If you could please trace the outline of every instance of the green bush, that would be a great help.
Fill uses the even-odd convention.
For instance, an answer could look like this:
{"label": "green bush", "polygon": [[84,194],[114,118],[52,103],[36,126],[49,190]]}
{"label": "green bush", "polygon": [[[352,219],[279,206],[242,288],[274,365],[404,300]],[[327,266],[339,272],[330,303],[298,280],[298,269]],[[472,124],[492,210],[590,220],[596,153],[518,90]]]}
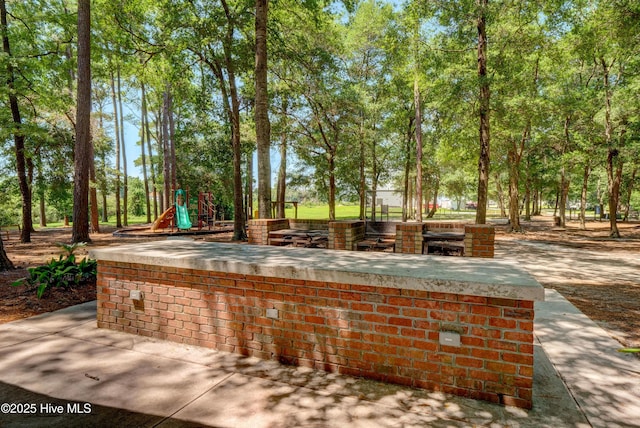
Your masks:
{"label": "green bush", "polygon": [[66,255],[60,255],[58,260],[52,259],[48,264],[32,268],[28,268],[29,276],[18,280],[12,283],[13,286],[28,285],[37,287],[37,293],[38,299],[42,297],[45,291],[53,287],[59,287],[68,288],[79,285],[85,282],[94,281],[97,275],[97,261],[85,258],[76,264],[76,258],[73,253],[77,248],[86,244],[82,243],[69,245],[63,244],[57,244],[65,251]]}

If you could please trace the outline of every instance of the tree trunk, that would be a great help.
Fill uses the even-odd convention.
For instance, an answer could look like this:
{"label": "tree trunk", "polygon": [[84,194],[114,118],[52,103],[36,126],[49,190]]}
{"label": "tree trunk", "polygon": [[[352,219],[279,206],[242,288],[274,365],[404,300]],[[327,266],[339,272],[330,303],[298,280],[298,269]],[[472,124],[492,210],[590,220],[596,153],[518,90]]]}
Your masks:
{"label": "tree trunk", "polygon": [[74,165],[75,176],[74,181],[74,193],[72,242],[76,243],[83,242],[90,242],[89,233],[88,203],[90,162],[92,153],[91,146],[90,120],[91,106],[91,83],[90,40],[91,31],[90,20],[90,0],[78,0],[78,68],[76,134]]}
{"label": "tree trunk", "polygon": [[[336,220],[335,203],[336,186],[335,179],[335,153],[330,153],[328,161],[329,185],[329,220],[332,221]],[[375,207],[375,200],[372,205]]]}
{"label": "tree trunk", "polygon": [[519,181],[519,157],[514,143],[512,141],[507,153],[509,168],[509,226],[508,228],[509,232],[521,232],[522,230],[520,223],[519,210],[519,191],[518,187]]}
{"label": "tree trunk", "polygon": [[406,135],[406,159],[404,171],[404,179],[403,208],[402,221],[406,222],[409,216],[409,211],[408,202],[410,201],[409,194],[410,169],[411,165],[411,142],[413,138],[413,124],[416,116],[409,116],[408,127]]}
{"label": "tree trunk", "polygon": [[486,224],[486,219],[488,196],[488,189],[490,162],[490,126],[489,122],[490,110],[490,89],[489,82],[487,78],[487,51],[486,18],[488,0],[477,0],[480,14],[477,21],[478,37],[477,60],[478,58],[478,74],[480,90],[479,103],[479,133],[480,151],[478,167],[478,198],[476,216],[476,224]]}
{"label": "tree trunk", "polygon": [[[100,185],[100,189],[102,201],[102,215],[101,217],[102,221],[106,223],[108,220],[107,190],[107,182],[109,173],[108,173],[107,169],[106,152],[102,152],[100,168],[104,174],[104,180],[101,180]],[[99,128],[104,134],[103,111],[103,107],[102,103],[98,103],[98,112],[99,120],[98,124]]]}
{"label": "tree trunk", "polygon": [[146,222],[151,224],[151,212],[149,192],[149,183],[147,171],[145,143],[146,138],[145,129],[146,128],[145,123],[147,119],[146,92],[144,83],[141,83],[141,133],[141,159],[143,175],[143,181],[145,194],[146,212]]}
{"label": "tree trunk", "polygon": [[[372,205],[373,209],[372,214],[372,221],[376,221],[377,192],[378,182],[378,177],[379,175],[377,166],[377,159],[376,146],[375,141],[371,147],[371,153],[372,157],[371,161],[372,167],[372,181],[371,185],[372,195]],[[382,208],[381,210],[380,221],[382,221]]]}
{"label": "tree trunk", "polygon": [[154,162],[153,155],[151,140],[151,134],[149,122],[148,117],[148,110],[146,102],[146,91],[145,94],[145,122],[145,128],[142,132],[146,132],[146,139],[149,156],[149,165],[151,178],[154,216],[153,217],[154,220],[158,218],[158,191],[156,177],[156,171]]}
{"label": "tree trunk", "polygon": [[427,215],[427,218],[433,218],[437,211],[437,203],[439,191],[440,178],[437,178],[434,184],[433,198],[432,202],[432,206]]}
{"label": "tree trunk", "polygon": [[497,196],[497,200],[498,206],[500,210],[500,217],[502,218],[506,218],[508,217],[506,212],[505,203],[504,192],[502,187],[500,178],[496,172],[494,179],[496,179],[495,180]]}
{"label": "tree trunk", "polygon": [[41,228],[47,227],[46,213],[45,198],[44,192],[39,193],[39,207],[40,221],[39,223]]}
{"label": "tree trunk", "polygon": [[278,175],[277,190],[278,209],[277,216],[279,218],[286,218],[285,211],[286,185],[287,154],[287,135],[284,130],[281,137],[280,152],[280,163]]}
{"label": "tree trunk", "polygon": [[123,222],[124,226],[128,226],[128,173],[125,138],[124,127],[124,113],[121,94],[121,80],[120,67],[118,64],[117,71],[117,90],[118,88],[117,96],[119,105],[120,123],[120,137],[123,172]]}
{"label": "tree trunk", "polygon": [[617,224],[617,209],[619,201],[620,188],[623,168],[623,163],[619,156],[619,152],[615,149],[610,148],[608,153],[607,162],[607,172],[609,184],[609,205],[610,232],[609,236],[613,238],[620,238],[620,233]]}
{"label": "tree trunk", "polygon": [[178,189],[177,174],[177,161],[176,154],[175,131],[175,125],[173,105],[173,100],[172,93],[170,85],[167,89],[168,97],[168,113],[169,135],[169,139],[168,139],[170,151],[170,163],[171,185],[172,189]]}
{"label": "tree trunk", "polygon": [[591,170],[590,164],[586,163],[584,167],[583,177],[583,181],[581,193],[580,216],[580,229],[586,230],[586,208],[588,188],[588,182]]}
{"label": "tree trunk", "polygon": [[102,221],[104,222],[108,222],[108,212],[107,195],[106,188],[101,192],[102,196],[102,205],[103,209],[102,214]]}
{"label": "tree trunk", "polygon": [[11,270],[15,268],[13,264],[6,254],[1,236],[0,237],[0,272]]}
{"label": "tree trunk", "polygon": [[110,77],[111,77],[111,83],[112,101],[114,114],[115,136],[115,167],[116,171],[115,184],[116,220],[116,228],[122,228],[121,206],[120,193],[120,146],[121,148],[120,139],[120,128],[118,110],[115,83],[115,77],[112,70]]}
{"label": "tree trunk", "polygon": [[257,146],[258,188],[258,209],[260,218],[271,218],[271,174],[270,151],[270,125],[268,112],[269,108],[267,74],[267,31],[268,9],[268,0],[256,0],[255,25],[255,37],[256,41],[255,52],[255,119]]}
{"label": "tree trunk", "polygon": [[39,161],[40,167],[38,167],[38,176],[37,180],[38,184],[39,211],[39,224],[41,228],[47,227],[46,209],[45,198],[44,179],[42,175],[42,161]]}
{"label": "tree trunk", "polygon": [[564,228],[566,225],[566,206],[567,198],[570,186],[570,180],[566,176],[564,167],[562,168],[560,186],[558,200],[558,215],[560,219],[560,226]]}
{"label": "tree trunk", "polygon": [[631,177],[628,184],[624,202],[625,207],[624,212],[624,217],[623,221],[628,221],[630,213],[631,202],[631,198],[634,188],[635,179],[638,171],[638,167],[637,166],[633,169]]}
{"label": "tree trunk", "polygon": [[91,226],[94,233],[100,233],[99,218],[99,212],[96,183],[96,174],[94,150],[93,137],[90,130],[90,152],[91,152],[89,160],[89,174],[90,188],[89,192],[90,210],[90,216]]}
{"label": "tree trunk", "polygon": [[171,158],[170,153],[169,130],[168,118],[169,116],[169,93],[165,90],[163,94],[163,102],[162,111],[160,115],[161,119],[162,137],[163,168],[164,190],[164,209],[168,209],[171,205],[172,201],[171,174]]}
{"label": "tree trunk", "polygon": [[[30,194],[29,196],[29,200],[33,201],[33,181],[34,173],[35,165],[34,167],[33,157],[35,154],[25,158],[27,174],[27,183]],[[35,229],[33,227],[33,223],[32,218],[28,225],[31,229],[31,233],[35,232]],[[35,152],[37,155],[37,148]]]}
{"label": "tree trunk", "polygon": [[254,178],[253,173],[254,167],[253,156],[253,152],[247,153],[246,168],[246,191],[245,195],[246,199],[246,212],[247,218],[253,218],[253,184]]}
{"label": "tree trunk", "polygon": [[366,216],[366,185],[365,166],[366,162],[365,157],[364,130],[364,120],[361,115],[360,119],[359,146],[359,166],[358,164],[359,172],[359,220],[365,220]]}
{"label": "tree trunk", "polygon": [[235,69],[232,54],[232,46],[235,30],[232,17],[226,0],[221,0],[222,5],[227,19],[227,31],[223,43],[225,62],[225,67],[227,72],[229,88],[229,94],[231,101],[231,109],[228,110],[232,133],[233,164],[234,202],[234,227],[233,240],[244,240],[246,237],[245,226],[245,222],[243,210],[243,195],[241,161],[242,157],[240,131],[240,106],[237,88],[235,78]]}
{"label": "tree trunk", "polygon": [[603,70],[603,82],[605,93],[605,142],[608,148],[607,164],[606,165],[608,179],[609,199],[609,208],[610,230],[609,236],[613,238],[619,238],[620,234],[617,224],[617,208],[618,204],[623,162],[619,159],[619,151],[613,145],[612,137],[611,102],[612,95],[609,80],[609,66],[603,57],[600,60]]}
{"label": "tree trunk", "polygon": [[532,208],[533,208],[532,212],[532,216],[536,216],[540,214],[539,207],[539,202],[540,194],[539,189],[535,188],[533,189]]}
{"label": "tree trunk", "polygon": [[422,222],[423,197],[422,192],[422,156],[423,152],[421,123],[422,115],[420,95],[420,91],[417,76],[414,79],[414,93],[415,115],[415,124],[416,129],[415,133],[416,141],[416,192],[416,219],[418,222]]}
{"label": "tree trunk", "polygon": [[530,222],[531,218],[531,180],[529,176],[527,176],[525,183],[525,220]]}
{"label": "tree trunk", "polygon": [[520,165],[523,154],[526,141],[529,137],[530,129],[530,122],[527,122],[518,145],[512,139],[508,152],[510,184],[509,182],[510,210],[510,226],[509,228],[511,232],[521,232],[522,228],[520,222],[519,190],[520,170]]}
{"label": "tree trunk", "polygon": [[0,0],[0,21],[3,45],[3,51],[10,60],[6,61],[7,67],[7,74],[6,83],[12,117],[14,128],[13,132],[15,148],[16,166],[20,190],[22,197],[22,218],[21,243],[27,243],[31,242],[32,217],[31,198],[31,194],[28,183],[26,171],[25,150],[25,137],[22,131],[22,121],[17,97],[14,88],[14,70],[12,57],[8,35],[7,16],[6,4],[5,0]]}

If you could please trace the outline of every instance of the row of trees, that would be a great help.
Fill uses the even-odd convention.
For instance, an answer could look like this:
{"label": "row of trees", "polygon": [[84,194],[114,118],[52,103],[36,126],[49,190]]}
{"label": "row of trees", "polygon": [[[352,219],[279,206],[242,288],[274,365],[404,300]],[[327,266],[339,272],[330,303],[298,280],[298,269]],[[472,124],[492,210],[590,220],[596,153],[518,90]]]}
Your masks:
{"label": "row of trees", "polygon": [[[270,148],[277,148],[281,162],[274,194],[278,216],[283,216],[288,187],[314,189],[329,205],[328,218],[335,218],[336,200],[358,201],[364,218],[367,191],[374,196],[381,186],[405,190],[404,218],[434,214],[422,209],[444,192],[469,195],[478,200],[477,222],[485,222],[487,201],[496,200],[515,231],[520,230],[520,215],[535,215],[543,200],[557,198],[562,221],[569,196],[578,193],[583,222],[587,203],[607,203],[613,236],[618,236],[615,213],[630,206],[639,166],[638,117],[640,6],[631,0],[513,1],[464,0],[406,1],[402,4],[379,1],[280,0],[93,1],[91,55],[92,85],[92,165],[87,168],[93,193],[80,188],[74,198],[91,193],[92,227],[98,231],[98,204],[106,214],[107,195],[115,194],[117,225],[127,225],[128,183],[127,156],[133,156],[142,168],[146,194],[163,196],[146,200],[148,221],[170,205],[172,189],[179,185],[195,190],[210,190],[235,213],[235,239],[244,238],[244,212],[253,212],[253,153],[257,150],[259,216],[271,216]],[[4,167],[17,180],[23,201],[23,242],[31,231],[31,194],[39,202],[41,223],[46,219],[44,206],[74,181],[69,165],[83,155],[76,148],[76,111],[85,111],[75,93],[79,88],[76,2],[65,0],[43,3],[36,0],[10,3],[2,36],[12,44],[1,60],[7,83],[1,90],[7,107],[1,111]],[[125,121],[138,129],[137,153],[126,153]],[[15,134],[11,112],[14,101],[22,112],[22,127]],[[594,197],[594,178],[602,176],[606,182]]]}

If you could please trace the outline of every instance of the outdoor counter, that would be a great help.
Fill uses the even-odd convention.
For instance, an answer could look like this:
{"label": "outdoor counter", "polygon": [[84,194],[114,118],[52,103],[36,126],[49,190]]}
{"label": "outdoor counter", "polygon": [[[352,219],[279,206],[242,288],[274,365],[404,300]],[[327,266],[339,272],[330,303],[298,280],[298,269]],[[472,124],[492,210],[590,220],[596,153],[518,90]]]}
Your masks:
{"label": "outdoor counter", "polygon": [[480,259],[385,253],[339,251],[331,250],[211,243],[199,241],[169,240],[95,249],[91,250],[90,257],[104,261],[134,263],[155,266],[169,266],[185,269],[213,271],[289,279],[334,282],[378,286],[403,289],[441,292],[536,301],[544,299],[544,288],[526,272],[510,263],[493,259]]}
{"label": "outdoor counter", "polygon": [[207,347],[335,372],[414,386],[523,407],[531,407],[533,364],[533,301],[543,300],[544,290],[530,275],[509,263],[500,260],[227,244],[177,240],[166,240],[112,247],[92,249],[89,256],[98,260],[98,326]]}

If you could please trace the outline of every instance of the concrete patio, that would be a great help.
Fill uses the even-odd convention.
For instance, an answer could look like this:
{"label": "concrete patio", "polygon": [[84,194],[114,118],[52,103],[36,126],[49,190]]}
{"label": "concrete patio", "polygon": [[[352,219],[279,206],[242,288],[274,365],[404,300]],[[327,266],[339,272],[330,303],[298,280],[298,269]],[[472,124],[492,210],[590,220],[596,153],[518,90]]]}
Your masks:
{"label": "concrete patio", "polygon": [[640,426],[637,417],[640,413],[640,374],[636,357],[616,353],[618,344],[555,291],[547,290],[546,301],[537,303],[534,393],[534,408],[529,411],[425,391],[281,365],[271,361],[265,361],[96,328],[94,302],[0,326],[0,403],[26,404],[35,414],[12,414],[0,413],[0,425],[4,427],[43,426],[134,426],[157,427],[191,426],[232,427],[508,427],[613,427]]}

